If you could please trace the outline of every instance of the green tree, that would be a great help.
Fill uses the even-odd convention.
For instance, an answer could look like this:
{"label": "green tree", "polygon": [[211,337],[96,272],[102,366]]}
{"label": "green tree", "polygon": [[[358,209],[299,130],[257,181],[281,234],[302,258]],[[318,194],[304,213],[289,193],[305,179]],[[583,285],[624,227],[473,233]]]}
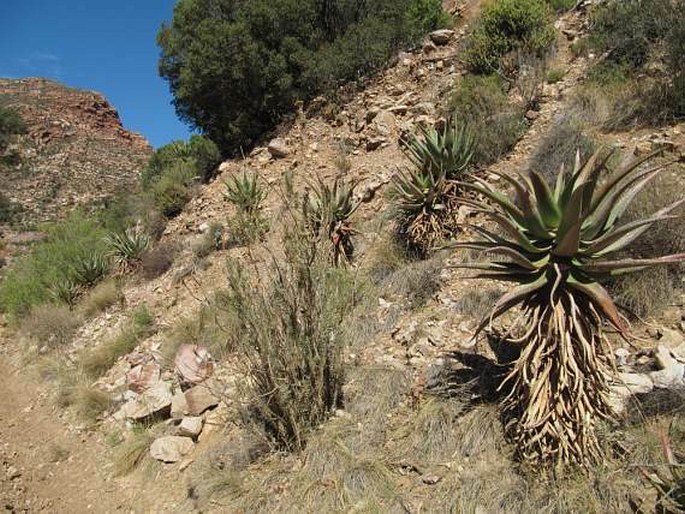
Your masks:
{"label": "green tree", "polygon": [[260,135],[275,125],[297,100],[305,100],[347,80],[352,80],[381,66],[397,48],[415,41],[417,37],[445,21],[440,0],[256,0],[179,0],[171,24],[162,26],[157,40],[162,53],[159,65],[160,75],[169,82],[178,116],[210,137],[225,154],[234,153],[254,142]]}
{"label": "green tree", "polygon": [[4,150],[11,140],[14,135],[25,133],[27,128],[25,123],[19,114],[14,110],[10,108],[0,106],[0,153]]}

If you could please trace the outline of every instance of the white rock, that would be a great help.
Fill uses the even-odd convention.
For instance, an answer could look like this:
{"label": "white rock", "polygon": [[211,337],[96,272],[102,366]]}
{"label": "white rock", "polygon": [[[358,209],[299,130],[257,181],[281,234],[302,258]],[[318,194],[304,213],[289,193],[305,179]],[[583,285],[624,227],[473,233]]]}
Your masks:
{"label": "white rock", "polygon": [[168,463],[173,463],[181,460],[193,450],[194,444],[190,438],[178,436],[164,436],[154,441],[150,448],[150,455],[157,460]]}
{"label": "white rock", "polygon": [[445,29],[441,29],[431,32],[429,35],[430,40],[435,44],[441,46],[448,44],[454,34],[454,30]]}
{"label": "white rock", "polygon": [[685,382],[684,378],[685,372],[685,364],[681,363],[676,360],[667,346],[659,344],[655,353],[655,358],[660,370],[650,373],[650,377],[656,387],[663,388],[677,388],[685,386]]}
{"label": "white rock", "polygon": [[178,435],[186,437],[196,438],[201,432],[203,427],[203,417],[186,417],[182,419],[182,420],[178,428]]}
{"label": "white rock", "polygon": [[167,382],[159,382],[134,399],[128,402],[120,409],[115,417],[122,419],[141,420],[156,415],[160,415],[170,408],[173,394],[171,384]]}
{"label": "white rock", "polygon": [[268,152],[275,158],[283,158],[288,156],[291,152],[284,140],[279,138],[277,138],[270,141],[267,147]]}

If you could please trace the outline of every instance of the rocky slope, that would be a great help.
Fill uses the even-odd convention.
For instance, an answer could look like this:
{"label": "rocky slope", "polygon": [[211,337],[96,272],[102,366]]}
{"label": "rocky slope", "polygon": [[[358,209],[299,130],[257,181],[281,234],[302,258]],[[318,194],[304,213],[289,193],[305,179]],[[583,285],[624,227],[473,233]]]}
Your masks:
{"label": "rocky slope", "polygon": [[0,79],[0,105],[16,109],[29,127],[27,134],[20,136],[6,151],[14,155],[12,163],[0,168],[0,190],[23,209],[18,221],[33,223],[59,218],[78,205],[85,205],[112,195],[117,191],[129,188],[136,183],[140,171],[153,150],[143,136],[126,130],[122,125],[117,110],[99,93],[70,88],[56,82],[39,78],[16,79]]}

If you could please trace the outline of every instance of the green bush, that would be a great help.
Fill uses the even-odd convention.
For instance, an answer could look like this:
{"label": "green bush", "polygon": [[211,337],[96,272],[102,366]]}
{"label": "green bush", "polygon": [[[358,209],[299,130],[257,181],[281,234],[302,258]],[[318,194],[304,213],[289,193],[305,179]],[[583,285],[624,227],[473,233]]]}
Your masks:
{"label": "green bush", "polygon": [[209,136],[225,154],[237,153],[241,147],[252,143],[291,110],[297,100],[307,100],[343,82],[355,79],[382,66],[399,47],[414,43],[422,34],[447,22],[439,0],[325,0],[181,0],[176,5],[172,22],[162,27],[158,35],[158,43],[161,49],[159,73],[169,83],[177,112],[182,119]]}
{"label": "green bush", "polygon": [[450,100],[449,106],[456,119],[465,121],[469,126],[471,133],[475,135],[475,147],[473,159],[474,164],[484,165],[494,162],[510,151],[523,134],[527,127],[522,106],[511,105],[504,91],[502,80],[495,75],[475,76],[468,75],[458,82]]}
{"label": "green bush", "polygon": [[[618,2],[610,2],[594,11],[588,45],[603,56],[590,72],[590,78],[601,85],[626,83],[625,87],[632,99],[627,102],[634,105],[629,112],[618,113],[618,122],[611,128],[622,128],[635,122],[652,123],[667,121],[685,116],[685,27],[685,4],[668,0],[626,0]],[[643,71],[649,68],[649,80],[644,80]],[[616,105],[619,109],[626,110],[620,105]]]}
{"label": "green bush", "polygon": [[107,262],[103,257],[106,251],[104,239],[105,231],[96,220],[88,219],[77,212],[64,221],[58,223],[47,229],[48,238],[34,247],[31,253],[19,258],[8,272],[0,287],[0,307],[13,318],[26,314],[32,306],[53,300],[70,301],[78,294],[79,287],[85,287],[98,281],[107,270]]}
{"label": "green bush", "polygon": [[518,67],[518,62],[505,62],[509,56],[517,57],[521,55],[528,56],[543,57],[554,43],[555,33],[549,7],[543,0],[495,0],[485,6],[469,37],[466,50],[466,62],[470,70],[476,74],[499,72],[510,73]]}
{"label": "green bush", "polygon": [[151,194],[154,202],[165,217],[171,218],[176,216],[181,213],[183,208],[186,204],[193,196],[193,188],[196,176],[194,166],[190,163],[184,160],[180,160],[174,162],[160,177],[154,184],[151,189]]}
{"label": "green bush", "polygon": [[180,161],[187,163],[188,168],[192,168],[194,173],[203,183],[211,179],[217,166],[221,161],[221,155],[216,145],[206,137],[194,135],[186,142],[178,140],[161,147],[154,152],[141,176],[143,187],[147,189],[162,177],[166,172]]}
{"label": "green bush", "polygon": [[22,134],[26,132],[27,126],[17,111],[13,109],[0,106],[0,155],[14,136],[18,134]]}
{"label": "green bush", "polygon": [[10,200],[4,193],[0,192],[0,223],[8,223],[12,221],[17,213],[21,211],[21,208],[15,203]]}

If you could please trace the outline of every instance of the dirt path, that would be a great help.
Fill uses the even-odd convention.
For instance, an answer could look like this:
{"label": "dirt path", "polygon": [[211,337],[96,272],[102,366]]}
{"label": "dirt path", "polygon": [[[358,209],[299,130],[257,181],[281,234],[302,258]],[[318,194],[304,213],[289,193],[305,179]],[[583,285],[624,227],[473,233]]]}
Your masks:
{"label": "dirt path", "polygon": [[69,427],[57,417],[57,410],[37,385],[24,378],[0,347],[0,456],[0,512],[59,512],[70,513],[93,512],[131,512],[130,504],[119,484],[108,478],[106,459],[107,451],[92,435]]}

